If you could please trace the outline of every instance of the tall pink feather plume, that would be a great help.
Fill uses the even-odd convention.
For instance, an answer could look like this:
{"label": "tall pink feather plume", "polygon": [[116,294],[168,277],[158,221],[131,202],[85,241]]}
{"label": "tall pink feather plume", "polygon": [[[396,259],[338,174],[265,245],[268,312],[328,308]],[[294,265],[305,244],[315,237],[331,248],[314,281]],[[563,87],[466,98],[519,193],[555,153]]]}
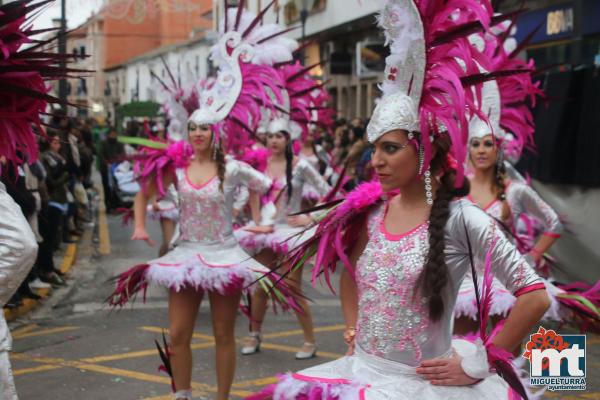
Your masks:
{"label": "tall pink feather plume", "polygon": [[329,103],[331,99],[327,90],[323,87],[318,87],[319,83],[309,74],[305,67],[298,62],[291,64],[284,64],[278,68],[283,80],[286,84],[285,88],[289,94],[290,100],[290,120],[296,122],[302,129],[302,136],[304,140],[308,135],[309,123],[313,122],[326,129],[330,129],[333,125],[333,120],[334,110],[329,107]]}
{"label": "tall pink feather plume", "polygon": [[36,133],[43,136],[44,132],[40,118],[40,114],[45,112],[49,102],[60,103],[60,100],[48,94],[49,89],[45,81],[64,77],[70,72],[80,72],[60,67],[59,62],[65,59],[68,63],[75,56],[55,53],[40,52],[37,45],[23,50],[24,45],[33,42],[31,38],[35,33],[32,27],[30,18],[35,15],[33,11],[44,5],[43,1],[19,0],[0,6],[0,13],[3,25],[0,25],[0,155],[16,165],[21,164],[26,160],[32,162],[37,158],[38,152]]}
{"label": "tall pink feather plume", "polygon": [[444,127],[452,141],[451,151],[458,164],[457,185],[461,185],[464,176],[463,162],[466,158],[466,143],[468,139],[468,121],[470,117],[464,110],[474,110],[473,105],[482,103],[475,101],[475,97],[481,93],[481,84],[476,86],[475,90],[464,88],[460,77],[479,73],[478,64],[487,65],[485,55],[481,54],[470,44],[466,35],[459,35],[434,46],[432,42],[451,33],[463,24],[479,21],[484,28],[488,28],[493,12],[488,1],[470,0],[415,0],[424,27],[426,47],[426,64],[421,103],[419,109],[420,125],[425,153],[425,166],[429,165],[432,155],[431,145],[427,138],[438,133],[439,127]]}
{"label": "tall pink feather plume", "polygon": [[537,98],[545,98],[544,92],[539,88],[539,82],[532,82],[532,73],[536,68],[533,60],[525,61],[511,56],[509,52],[504,49],[504,44],[501,40],[502,36],[501,32],[496,36],[486,35],[487,43],[485,52],[489,55],[492,65],[492,70],[519,70],[530,71],[529,73],[515,74],[499,78],[497,80],[501,101],[501,113],[500,124],[503,129],[513,135],[514,139],[509,142],[507,148],[507,155],[513,159],[518,159],[525,148],[534,149],[534,122],[531,107],[535,107]]}

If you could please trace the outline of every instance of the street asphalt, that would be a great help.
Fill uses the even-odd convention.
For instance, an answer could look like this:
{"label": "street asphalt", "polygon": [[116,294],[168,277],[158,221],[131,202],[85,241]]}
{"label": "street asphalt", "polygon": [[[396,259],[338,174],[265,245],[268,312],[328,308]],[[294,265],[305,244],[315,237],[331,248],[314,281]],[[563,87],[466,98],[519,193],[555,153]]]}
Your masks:
{"label": "street asphalt", "polygon": [[[109,278],[130,267],[155,257],[158,249],[148,247],[144,242],[130,242],[131,227],[123,227],[118,216],[100,218],[101,225],[106,220],[108,225],[100,228],[99,243],[94,243],[88,234],[79,246],[77,262],[72,271],[68,290],[63,290],[59,298],[49,301],[34,313],[11,324],[14,340],[12,359],[17,387],[21,400],[55,399],[124,400],[136,399],[157,400],[170,400],[170,378],[157,370],[160,363],[154,344],[167,327],[166,292],[158,289],[149,289],[146,304],[139,301],[133,306],[119,311],[109,311],[103,303],[112,288]],[[252,356],[239,356],[232,398],[239,399],[274,381],[276,373],[298,370],[337,358],[345,352],[345,346],[342,339],[343,323],[337,299],[323,288],[312,289],[305,283],[308,296],[314,300],[313,309],[319,349],[318,358],[305,361],[295,361],[294,354],[303,341],[294,315],[268,313],[265,324],[265,340],[260,353]],[[210,317],[207,304],[202,304],[192,345],[194,357],[193,384],[195,395],[199,398],[213,398],[216,388],[214,368],[214,347],[211,336]],[[588,389],[584,392],[548,392],[543,397],[550,399],[600,399],[600,336],[588,335],[587,364],[587,377]],[[248,328],[247,319],[240,313],[236,327],[236,336],[242,340]],[[150,234],[159,243],[159,229],[155,223],[150,223]],[[567,328],[559,328],[560,333],[575,332]],[[103,251],[110,248],[110,254],[100,255]]]}

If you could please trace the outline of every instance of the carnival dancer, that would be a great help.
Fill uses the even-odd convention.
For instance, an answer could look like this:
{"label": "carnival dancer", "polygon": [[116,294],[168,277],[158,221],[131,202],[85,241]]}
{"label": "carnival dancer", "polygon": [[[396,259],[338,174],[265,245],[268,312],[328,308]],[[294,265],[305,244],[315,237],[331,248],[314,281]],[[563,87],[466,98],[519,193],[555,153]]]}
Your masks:
{"label": "carnival dancer", "polygon": [[[311,184],[322,199],[331,189],[327,183],[308,161],[293,155],[292,142],[299,137],[299,132],[291,128],[288,120],[281,118],[272,121],[269,126],[267,138],[267,146],[271,153],[267,162],[266,173],[274,182],[274,189],[271,193],[271,201],[263,205],[263,217],[258,227],[248,227],[237,232],[237,236],[244,248],[255,254],[255,258],[264,265],[274,267],[278,257],[286,254],[288,250],[306,241],[314,231],[308,231],[298,236],[313,219],[308,216],[288,216],[301,210],[304,185]],[[267,298],[257,290],[252,298],[251,321],[251,331],[242,348],[242,354],[249,355],[259,351],[262,338],[262,325],[267,311]],[[316,343],[311,313],[305,298],[298,298],[300,309],[296,314],[304,335],[304,343],[296,355],[297,359],[313,358],[316,354]],[[302,270],[298,269],[287,278],[288,285],[300,292],[302,277]]]}
{"label": "carnival dancer", "polygon": [[[51,45],[55,38],[48,40],[34,40],[33,36],[41,32],[32,28],[33,17],[38,15],[39,9],[47,5],[48,1],[17,0],[0,6],[0,88],[0,168],[15,168],[27,161],[33,163],[38,157],[38,139],[34,131],[35,126],[38,133],[43,133],[40,115],[46,111],[49,102],[63,104],[60,100],[48,94],[47,81],[62,78],[80,71],[61,66],[62,62],[70,63],[77,55],[45,52],[41,50],[43,46]],[[7,193],[4,185],[0,182],[0,307],[10,299],[30,270],[36,259],[38,247],[35,236],[19,207]],[[18,400],[8,354],[11,349],[11,336],[3,314],[0,312],[0,398],[4,400]],[[25,44],[35,44],[25,48]]]}
{"label": "carnival dancer", "polygon": [[[4,306],[16,291],[29,272],[36,259],[38,246],[34,235],[27,221],[23,215],[19,207],[7,193],[3,184],[0,182],[0,255],[0,303],[0,307]],[[12,342],[9,330],[4,317],[4,313],[0,313],[0,398],[8,400],[14,400],[18,399],[13,380],[12,371],[8,354],[11,350]]]}
{"label": "carnival dancer", "polygon": [[[302,141],[302,145],[298,154],[298,158],[306,161],[317,171],[323,176],[325,172],[330,165],[330,159],[326,151],[322,147],[321,145],[316,143],[316,126],[310,126],[307,137]],[[308,184],[303,187],[303,199],[305,208],[315,205],[322,197],[322,196],[312,185]]]}
{"label": "carnival dancer", "polygon": [[[518,59],[514,50],[510,51],[510,38],[504,39],[503,31],[511,24],[507,22],[491,29],[489,33],[470,36],[471,42],[491,55],[493,69],[499,70],[524,71],[519,74],[500,77],[496,80],[485,82],[482,91],[482,111],[488,118],[487,122],[474,115],[469,124],[468,160],[472,170],[469,200],[478,205],[498,222],[509,239],[528,260],[531,266],[542,272],[543,256],[560,236],[563,228],[557,213],[522,179],[507,179],[507,170],[515,170],[511,163],[517,161],[525,147],[533,147],[533,120],[528,103],[535,105],[536,96],[543,94],[532,81],[533,64]],[[543,280],[553,304],[543,318],[552,320],[580,324],[581,329],[590,329],[585,320],[599,320],[600,314],[588,305],[597,303],[592,290],[586,293],[568,292],[548,281]],[[462,334],[476,331],[479,327],[477,320],[477,304],[474,286],[470,284],[470,273],[460,287],[455,310],[455,333]],[[490,316],[496,321],[504,318],[517,300],[498,280],[494,278]],[[534,221],[542,225],[544,232],[537,238],[532,226]],[[522,224],[529,229],[519,229]]]}
{"label": "carnival dancer", "polygon": [[[178,190],[180,211],[180,236],[173,250],[160,258],[135,267],[123,273],[110,300],[112,305],[123,305],[134,295],[152,283],[169,288],[170,346],[165,353],[166,369],[172,371],[175,399],[192,399],[191,388],[192,359],[190,345],[198,308],[205,292],[210,298],[213,330],[216,344],[217,399],[227,399],[234,375],[236,358],[234,328],[236,312],[243,291],[250,292],[249,286],[256,282],[268,269],[254,260],[238,246],[232,227],[234,196],[239,185],[248,188],[254,220],[259,222],[259,195],[271,188],[271,180],[246,164],[225,156],[225,150],[235,154],[245,147],[260,121],[262,108],[274,110],[276,102],[282,101],[280,76],[273,67],[259,62],[259,48],[246,39],[248,26],[257,26],[261,17],[242,18],[243,6],[243,2],[237,10],[229,10],[220,29],[221,37],[210,56],[218,62],[218,75],[206,89],[199,92],[201,106],[189,117],[188,126],[189,143],[182,141],[172,144],[166,149],[146,153],[148,158],[142,161],[140,178],[145,189],[138,194],[135,204],[136,227],[132,240],[149,240],[145,227],[147,201],[157,192],[161,193],[173,182]],[[284,283],[275,288],[276,278],[271,281],[263,279],[259,286],[275,294],[271,297],[285,307],[296,306]],[[272,29],[262,36],[275,37]],[[252,35],[254,41],[262,38]],[[190,144],[193,151],[187,154]]]}
{"label": "carnival dancer", "polygon": [[[463,175],[469,115],[464,111],[477,104],[473,91],[462,86],[465,82],[473,83],[479,72],[475,59],[482,57],[455,28],[467,26],[476,19],[484,26],[490,22],[491,6],[488,2],[454,3],[423,0],[388,0],[379,19],[391,48],[382,89],[384,93],[367,128],[368,139],[374,145],[373,164],[378,181],[361,185],[321,219],[315,236],[291,254],[292,269],[300,266],[310,255],[317,255],[312,277],[328,280],[339,260],[344,264],[340,286],[343,313],[348,327],[344,336],[349,345],[348,355],[340,359],[281,377],[279,382],[250,399],[434,399],[487,399],[510,398],[513,388],[523,397],[527,394],[508,361],[509,354],[530,331],[548,308],[549,302],[543,285],[527,262],[501,232],[496,222],[472,203],[460,198],[468,193],[468,182]],[[481,337],[475,343],[452,339],[452,314],[460,283],[476,261],[486,265],[480,305]],[[503,328],[488,337],[486,328],[492,271],[518,298]],[[499,376],[511,383],[510,388]]]}

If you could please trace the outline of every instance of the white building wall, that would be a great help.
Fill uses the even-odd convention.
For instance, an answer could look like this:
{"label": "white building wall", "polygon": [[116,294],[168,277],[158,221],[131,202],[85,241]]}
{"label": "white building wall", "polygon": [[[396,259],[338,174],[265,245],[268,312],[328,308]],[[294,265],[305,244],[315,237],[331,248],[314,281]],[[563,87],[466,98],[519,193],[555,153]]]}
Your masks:
{"label": "white building wall", "polygon": [[[379,11],[379,1],[375,0],[326,0],[326,5],[324,10],[309,15],[306,25],[306,36],[310,36],[315,34],[349,22],[372,14]],[[285,21],[284,15],[285,5],[291,2],[295,2],[299,10],[302,8],[302,0],[279,0],[279,13],[280,21],[283,25]],[[259,12],[259,5],[264,8],[271,0],[247,0],[246,3],[248,9],[255,13]],[[275,21],[276,17],[274,6],[269,11],[265,16],[265,21]],[[301,38],[301,30],[300,29],[290,32],[290,37]],[[221,0],[214,0],[214,4],[213,8],[222,7],[223,3]],[[309,7],[316,0],[308,0]],[[218,15],[222,17],[222,10],[219,10]],[[300,24],[300,20],[291,25]],[[214,17],[217,13],[213,13]]]}
{"label": "white building wall", "polygon": [[[207,59],[211,44],[204,42],[197,42],[190,45],[177,47],[164,53],[138,59],[125,65],[125,82],[126,86],[123,104],[133,101],[159,101],[159,96],[162,86],[159,81],[152,77],[151,70],[167,85],[173,86],[168,72],[170,70],[178,84],[185,86],[200,79],[206,78],[208,73],[208,64]],[[161,59],[162,55],[168,67],[167,71]]]}

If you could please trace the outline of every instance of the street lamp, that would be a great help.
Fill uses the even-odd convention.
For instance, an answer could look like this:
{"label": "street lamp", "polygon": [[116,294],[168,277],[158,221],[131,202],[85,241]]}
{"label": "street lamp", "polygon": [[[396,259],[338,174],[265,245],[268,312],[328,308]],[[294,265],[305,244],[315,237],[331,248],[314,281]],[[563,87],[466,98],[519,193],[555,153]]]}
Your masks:
{"label": "street lamp", "polygon": [[[308,0],[302,0],[302,7],[300,13],[300,19],[302,27],[302,31],[301,36],[302,45],[304,45],[305,41],[305,30],[307,19],[309,14],[308,7]],[[302,50],[301,59],[301,61],[304,65],[305,57],[305,49]]]}
{"label": "street lamp", "polygon": [[[61,0],[61,14],[59,35],[58,46],[58,52],[62,54],[66,53],[66,29],[67,31],[66,22],[66,0]],[[61,101],[66,103],[68,94],[67,92],[68,90],[66,77],[59,80],[59,97]],[[66,59],[61,57],[60,62],[60,66],[63,71],[66,67]]]}

